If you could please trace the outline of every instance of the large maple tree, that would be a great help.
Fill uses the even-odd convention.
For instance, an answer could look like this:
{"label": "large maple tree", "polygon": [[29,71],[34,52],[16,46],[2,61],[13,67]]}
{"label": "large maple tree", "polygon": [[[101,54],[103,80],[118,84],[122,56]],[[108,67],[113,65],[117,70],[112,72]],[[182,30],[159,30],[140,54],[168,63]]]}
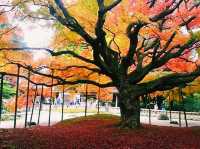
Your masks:
{"label": "large maple tree", "polygon": [[[140,126],[140,116],[139,97],[145,94],[160,91],[171,89],[178,86],[185,86],[190,82],[200,75],[200,69],[198,64],[192,60],[186,55],[199,46],[199,37],[194,33],[194,29],[198,28],[200,24],[200,10],[198,1],[190,0],[97,0],[77,0],[67,1],[57,0],[41,1],[34,0],[32,3],[28,1],[20,1],[20,4],[24,2],[23,8],[25,15],[28,11],[30,17],[30,13],[24,6],[36,5],[40,5],[43,13],[39,13],[39,17],[34,16],[34,18],[49,20],[45,18],[51,16],[50,20],[55,20],[56,34],[54,46],[55,50],[40,48],[34,50],[45,50],[53,56],[65,58],[66,64],[65,71],[60,72],[58,68],[53,68],[57,71],[55,76],[34,71],[34,73],[48,77],[53,77],[58,80],[58,84],[92,84],[103,88],[108,87],[114,87],[118,90],[119,103],[121,114],[121,127],[135,128]],[[150,80],[143,80],[150,72],[158,70],[161,72],[165,70],[165,67],[174,67],[170,61],[179,62],[176,58],[181,59],[184,65],[192,65],[192,69],[184,69],[184,71],[173,71],[159,75],[158,77]],[[79,50],[73,50],[69,49],[69,44],[80,45],[86,47]],[[104,81],[99,82],[97,78],[100,74]],[[13,5],[17,7],[18,1]],[[32,49],[30,48],[20,48],[23,49]],[[70,54],[70,57],[65,56]],[[41,17],[43,14],[45,17]]]}

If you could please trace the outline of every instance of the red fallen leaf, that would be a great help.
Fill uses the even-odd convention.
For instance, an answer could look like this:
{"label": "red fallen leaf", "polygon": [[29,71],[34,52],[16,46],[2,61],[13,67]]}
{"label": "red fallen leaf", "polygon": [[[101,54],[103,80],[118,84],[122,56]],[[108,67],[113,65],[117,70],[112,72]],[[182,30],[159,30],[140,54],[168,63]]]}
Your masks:
{"label": "red fallen leaf", "polygon": [[37,126],[33,128],[21,129],[16,129],[12,131],[4,131],[4,135],[0,135],[0,149],[2,149],[3,145],[7,145],[7,148],[12,147],[18,149],[74,149],[72,148],[81,149],[146,149],[144,148],[153,149],[200,149],[200,127],[192,128],[178,128],[153,126],[143,125],[143,128],[136,130],[121,130],[115,126],[119,121],[117,117],[107,118],[98,118],[100,117],[93,118],[90,117],[85,119],[84,118],[68,121],[65,123],[60,123],[55,125],[51,127]]}

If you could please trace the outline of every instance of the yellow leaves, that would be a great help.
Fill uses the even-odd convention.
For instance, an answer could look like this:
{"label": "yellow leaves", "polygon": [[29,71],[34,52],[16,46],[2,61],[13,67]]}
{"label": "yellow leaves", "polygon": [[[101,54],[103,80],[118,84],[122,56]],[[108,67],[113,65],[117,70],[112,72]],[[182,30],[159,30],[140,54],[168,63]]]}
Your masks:
{"label": "yellow leaves", "polygon": [[92,54],[92,50],[90,49],[85,49],[81,52],[80,53],[81,56],[89,59],[92,60],[93,56]]}
{"label": "yellow leaves", "polygon": [[157,71],[151,72],[147,75],[145,77],[141,82],[148,82],[159,78],[163,76],[168,75],[173,72],[169,72],[160,70],[161,71]]}
{"label": "yellow leaves", "polygon": [[22,52],[18,51],[6,50],[8,51],[1,51],[0,54],[1,63],[0,65],[4,67],[2,67],[1,66],[0,71],[11,73],[15,73],[17,72],[17,68],[16,65],[12,64],[7,65],[9,64],[7,63],[14,62],[15,62],[28,65],[31,62],[32,58],[31,54],[26,52],[20,51]]}
{"label": "yellow leaves", "polygon": [[98,6],[96,0],[79,0],[78,5],[79,5],[83,8],[81,9],[89,10],[87,11],[93,14],[93,15],[97,15],[98,10]]}
{"label": "yellow leaves", "polygon": [[196,40],[200,40],[200,31],[195,31],[197,32],[190,33],[192,34],[192,38],[195,38]]}
{"label": "yellow leaves", "polygon": [[[168,101],[173,101],[171,100],[179,101],[183,99],[180,99],[180,88],[177,87],[170,90],[164,91],[157,91],[151,94],[154,96],[158,95],[162,95],[167,98]],[[183,88],[182,89],[183,94],[186,95],[190,95],[192,94],[200,91],[199,82],[200,84],[200,77],[198,77],[198,78],[187,86]]]}
{"label": "yellow leaves", "polygon": [[[95,0],[78,0],[76,3],[68,7],[67,8],[71,16],[75,16],[73,17],[78,20],[79,23],[83,26],[85,30],[91,34],[93,34],[96,21],[97,13],[97,5]],[[65,47],[67,42],[68,43],[72,42],[78,44],[80,44],[83,40],[80,36],[75,33],[64,27],[61,28],[57,30],[54,43],[53,43],[55,48],[60,48],[64,45]]]}
{"label": "yellow leaves", "polygon": [[96,17],[88,13],[87,12],[86,10],[84,14],[84,12],[82,13],[81,11],[81,13],[76,15],[76,18],[79,22],[84,28],[86,31],[92,35],[94,35],[94,30],[96,22]]}
{"label": "yellow leaves", "polygon": [[52,45],[54,48],[58,49],[66,46],[67,44],[72,43],[80,44],[81,42],[82,40],[83,42],[82,38],[75,33],[65,28],[66,29],[59,30],[58,29],[54,38],[54,41]]}
{"label": "yellow leaves", "polygon": [[127,51],[129,46],[128,42],[129,44],[128,36],[127,38],[126,34],[120,33],[115,35],[114,41],[112,41],[113,39],[113,35],[111,34],[108,33],[110,32],[107,32],[108,34],[106,37],[108,43],[112,42],[111,43],[111,48],[117,52],[121,51],[119,52],[121,52],[121,56],[123,56],[127,54]]}
{"label": "yellow leaves", "polygon": [[[86,67],[90,69],[97,68],[94,65],[86,63],[76,58],[72,57],[65,57],[59,56],[61,57],[57,57],[52,61],[51,62],[51,67],[53,68],[57,71],[55,71],[55,75],[59,76],[65,79],[72,81],[79,79],[88,79],[88,78],[92,79],[96,79],[97,74],[96,73],[92,73],[92,71],[85,68]],[[89,56],[87,50],[80,54],[83,55],[81,56],[88,57]],[[56,70],[57,69],[59,69],[59,70]],[[62,69],[61,71],[60,69]]]}
{"label": "yellow leaves", "polygon": [[[77,9],[80,8],[81,8],[79,11],[83,10],[88,12],[94,15],[97,15],[99,7],[98,9],[98,5],[96,0],[78,0],[76,4],[75,4]],[[111,4],[114,0],[104,0],[105,7],[106,6],[107,6]]]}
{"label": "yellow leaves", "polygon": [[148,16],[143,14],[144,13],[135,13],[132,18],[132,22],[135,22],[139,20],[145,22],[149,22],[149,17]]}
{"label": "yellow leaves", "polygon": [[[98,10],[96,0],[78,0],[76,4],[68,8],[69,11],[71,15],[75,17],[80,23],[81,24],[87,28],[84,28],[90,32],[91,32],[91,29],[95,29],[94,28],[95,22],[96,22],[97,10]],[[93,33],[94,30],[93,30],[92,30]],[[92,27],[93,27],[93,28],[89,28]]]}

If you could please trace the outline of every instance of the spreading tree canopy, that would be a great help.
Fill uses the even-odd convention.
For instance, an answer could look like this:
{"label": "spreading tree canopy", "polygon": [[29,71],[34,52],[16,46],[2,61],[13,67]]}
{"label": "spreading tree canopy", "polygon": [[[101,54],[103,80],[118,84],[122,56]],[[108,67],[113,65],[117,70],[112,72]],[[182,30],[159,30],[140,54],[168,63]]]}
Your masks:
{"label": "spreading tree canopy", "polygon": [[[1,50],[6,50],[10,49],[17,50],[43,50],[62,61],[62,65],[51,65],[55,70],[55,76],[35,70],[30,67],[28,69],[37,74],[47,77],[53,77],[58,80],[57,84],[92,84],[101,87],[114,87],[118,90],[119,96],[119,104],[121,112],[121,127],[135,128],[140,126],[140,119],[139,96],[156,91],[161,91],[171,89],[178,86],[185,86],[199,76],[200,72],[199,61],[191,57],[191,54],[197,52],[199,45],[199,34],[196,32],[200,24],[200,13],[199,2],[194,0],[103,0],[43,0],[25,1],[13,0],[12,4],[3,5],[13,10],[14,9],[20,9],[20,15],[34,19],[41,19],[53,22],[53,26],[56,30],[55,38],[50,48],[43,47],[39,48],[29,47],[12,48],[2,47]],[[159,71],[160,75],[156,78],[149,80],[144,78],[154,71]],[[175,68],[174,63],[179,63],[183,69],[178,71],[169,71]],[[31,12],[33,6],[38,7],[37,11]],[[98,76],[102,77],[104,81],[98,82]],[[170,73],[162,73],[166,69]]]}

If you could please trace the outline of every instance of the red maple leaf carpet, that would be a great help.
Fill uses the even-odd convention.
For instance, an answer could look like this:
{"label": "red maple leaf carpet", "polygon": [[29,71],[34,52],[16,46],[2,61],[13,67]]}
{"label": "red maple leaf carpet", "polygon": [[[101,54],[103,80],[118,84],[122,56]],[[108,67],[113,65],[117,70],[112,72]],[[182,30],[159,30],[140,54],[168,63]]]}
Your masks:
{"label": "red maple leaf carpet", "polygon": [[119,122],[119,118],[114,116],[106,115],[100,116],[92,116],[85,118],[78,118],[65,121],[50,127],[46,127],[38,126],[30,128],[24,129],[0,129],[0,149],[200,149],[200,127],[188,128],[182,128],[164,127],[143,125],[142,129],[132,130],[122,130],[117,127],[117,123]]}

